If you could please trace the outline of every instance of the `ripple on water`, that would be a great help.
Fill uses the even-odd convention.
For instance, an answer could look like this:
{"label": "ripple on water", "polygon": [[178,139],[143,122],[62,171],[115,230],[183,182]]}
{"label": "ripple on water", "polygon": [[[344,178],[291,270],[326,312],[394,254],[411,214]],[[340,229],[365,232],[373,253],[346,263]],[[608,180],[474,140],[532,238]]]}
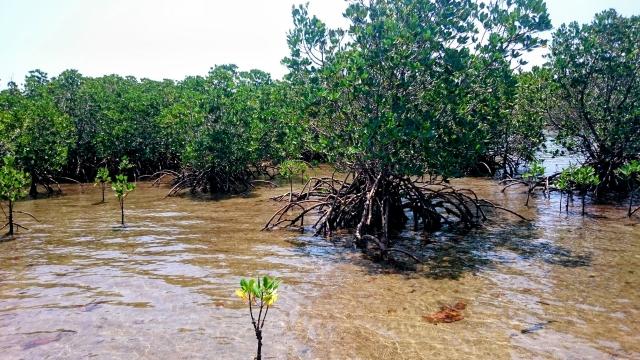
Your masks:
{"label": "ripple on water", "polygon": [[[141,186],[127,198],[127,228],[118,226],[119,210],[115,201],[95,205],[100,189],[65,187],[65,197],[18,203],[21,209],[34,214],[43,224],[30,224],[31,232],[20,233],[19,240],[0,244],[0,348],[6,358],[211,358],[235,358],[252,356],[255,344],[245,306],[233,294],[241,277],[272,274],[283,278],[280,303],[270,312],[265,329],[265,356],[273,358],[477,359],[490,358],[640,358],[640,281],[636,272],[640,264],[640,233],[623,218],[624,209],[592,206],[590,211],[600,216],[585,218],[557,213],[557,198],[533,197],[530,208],[523,208],[525,193],[515,190],[503,195],[492,181],[466,179],[453,182],[478,190],[479,195],[505,205],[534,220],[526,225],[504,218],[470,234],[436,234],[428,237],[408,230],[401,235],[414,240],[427,264],[414,273],[370,262],[357,252],[307,234],[283,231],[259,232],[264,222],[279,206],[268,199],[283,189],[258,189],[252,196],[196,202],[188,197],[165,199],[166,190]],[[423,317],[459,300],[467,303],[463,321],[437,325],[424,322]],[[335,236],[334,241],[341,245],[349,244],[349,237]],[[75,332],[58,335],[62,329]]]}

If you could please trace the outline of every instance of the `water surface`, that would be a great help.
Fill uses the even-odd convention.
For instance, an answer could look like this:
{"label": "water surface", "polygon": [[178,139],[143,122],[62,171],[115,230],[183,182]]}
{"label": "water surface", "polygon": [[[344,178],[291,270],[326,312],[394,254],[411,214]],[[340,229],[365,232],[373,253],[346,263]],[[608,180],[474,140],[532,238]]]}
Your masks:
{"label": "water surface", "polygon": [[[127,229],[119,229],[117,200],[109,198],[107,204],[94,204],[100,198],[99,189],[88,186],[64,185],[65,196],[19,203],[17,208],[34,214],[41,223],[19,214],[20,222],[31,231],[21,231],[16,241],[0,243],[0,355],[7,359],[138,359],[252,359],[255,344],[246,308],[232,295],[240,278],[268,273],[282,278],[281,300],[269,315],[265,329],[265,357],[279,359],[351,358],[400,359],[475,359],[538,358],[591,359],[640,358],[640,225],[625,218],[624,208],[589,206],[589,216],[580,218],[578,206],[568,215],[558,213],[558,198],[534,197],[528,210],[522,206],[525,196],[517,188],[503,195],[493,180],[465,179],[457,182],[534,220],[526,225],[506,216],[490,223],[485,228],[464,236],[439,234],[424,238],[423,256],[430,261],[416,271],[402,271],[369,262],[356,251],[333,246],[324,240],[293,232],[262,232],[258,231],[279,205],[268,199],[286,189],[260,189],[249,196],[223,199],[164,198],[168,190],[141,183],[127,200]],[[467,302],[464,321],[435,325],[425,322],[422,317],[459,300]]]}

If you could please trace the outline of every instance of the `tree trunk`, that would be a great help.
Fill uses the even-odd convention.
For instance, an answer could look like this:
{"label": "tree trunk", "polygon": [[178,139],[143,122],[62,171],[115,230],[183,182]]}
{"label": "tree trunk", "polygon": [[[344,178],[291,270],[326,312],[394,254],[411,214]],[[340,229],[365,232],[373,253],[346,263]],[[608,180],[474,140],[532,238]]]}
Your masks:
{"label": "tree trunk", "polygon": [[258,341],[258,345],[257,350],[256,360],[261,360],[261,356],[262,340],[262,334],[261,330],[256,330],[256,336]]}
{"label": "tree trunk", "polygon": [[581,200],[582,206],[582,215],[584,218],[585,214],[585,202],[586,194],[582,194]]}
{"label": "tree trunk", "polygon": [[121,216],[121,223],[123,227],[125,227],[124,214],[124,199],[122,199],[120,200]]}
{"label": "tree trunk", "polygon": [[104,204],[105,200],[105,187],[106,187],[105,183],[101,183],[102,195],[102,201]]}
{"label": "tree trunk", "polygon": [[560,195],[559,210],[561,214],[562,211],[562,204],[563,194],[561,190]]}
{"label": "tree trunk", "polygon": [[[508,178],[507,177],[507,170],[508,172],[507,166],[509,150],[509,128],[508,123],[504,134],[504,142],[505,146],[504,147],[502,169],[503,167],[503,173],[501,177],[504,179]],[[513,176],[513,173],[509,175]]]}
{"label": "tree trunk", "polygon": [[38,195],[37,190],[37,186],[35,178],[36,177],[32,175],[30,188],[29,193],[30,196],[35,199]]}
{"label": "tree trunk", "polygon": [[292,200],[293,186],[293,181],[292,177],[289,178],[290,186],[290,192],[289,201],[291,204]]}
{"label": "tree trunk", "polygon": [[9,230],[8,234],[9,236],[13,236],[14,232],[13,215],[13,203],[10,199],[9,201],[8,218],[9,226]]}

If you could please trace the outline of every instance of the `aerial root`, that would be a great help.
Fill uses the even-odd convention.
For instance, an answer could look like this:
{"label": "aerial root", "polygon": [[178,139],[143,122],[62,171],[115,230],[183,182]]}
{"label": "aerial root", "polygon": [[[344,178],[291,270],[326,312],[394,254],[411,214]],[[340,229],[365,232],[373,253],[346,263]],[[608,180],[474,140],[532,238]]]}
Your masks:
{"label": "aerial root", "polygon": [[26,215],[30,217],[36,221],[36,222],[40,222],[35,216],[30,213],[24,211],[14,210],[15,213],[18,213]]}
{"label": "aerial root", "polygon": [[522,179],[509,177],[500,181],[499,184],[504,185],[501,191],[503,193],[508,189],[512,187],[520,185],[523,186],[528,187],[528,193],[533,193],[537,188],[541,188],[547,193],[551,191],[556,190],[552,185],[553,180],[561,174],[559,173],[554,173],[554,174],[540,178],[539,180],[534,183],[530,183]]}
{"label": "aerial root", "polygon": [[482,207],[487,207],[503,211],[513,215],[519,218],[524,221],[532,221],[523,216],[516,212],[509,209],[495,204],[489,201],[484,199],[480,199],[479,202],[480,202],[479,206]]}
{"label": "aerial root", "polygon": [[276,185],[269,181],[254,179],[258,176],[268,174],[258,172],[263,168],[241,170],[231,173],[211,168],[203,170],[197,170],[189,168],[185,168],[179,173],[172,174],[173,178],[171,183],[172,187],[166,197],[174,196],[185,190],[190,190],[192,194],[199,191],[206,193],[242,194],[254,189],[256,184],[260,183],[265,184]]}
{"label": "aerial root", "polygon": [[278,185],[271,181],[263,180],[251,180],[251,183],[254,184],[261,184],[266,185],[270,187],[274,188],[278,187]]}
{"label": "aerial root", "polygon": [[[60,175],[59,179],[64,180],[75,183],[75,184],[79,185],[81,193],[82,192],[84,191],[84,184],[81,182],[75,179],[69,177],[61,176]],[[60,187],[58,185],[58,187],[60,190],[61,191]]]}
{"label": "aerial root", "polygon": [[501,210],[525,220],[527,219],[512,211],[479,198],[475,192],[469,189],[457,189],[441,181],[425,182],[402,176],[390,175],[373,171],[364,170],[354,174],[351,181],[335,179],[335,175],[331,177],[309,179],[300,192],[289,193],[274,197],[273,200],[282,201],[292,196],[292,200],[277,210],[264,226],[262,230],[271,230],[276,228],[304,226],[304,218],[313,217],[315,234],[330,237],[335,231],[344,230],[354,231],[357,247],[365,249],[368,243],[373,243],[386,256],[393,252],[404,254],[416,261],[421,262],[416,256],[395,246],[390,234],[400,232],[406,227],[406,223],[412,218],[414,231],[421,229],[425,232],[435,231],[445,226],[470,229],[478,226],[487,219],[486,210],[491,209]]}
{"label": "aerial root", "polygon": [[[18,228],[21,228],[25,230],[29,231],[29,229],[19,224],[14,222],[13,225]],[[10,225],[10,223],[6,223],[4,226],[0,227],[0,231],[1,230],[5,228]]]}
{"label": "aerial root", "polygon": [[168,177],[172,177],[175,178],[180,175],[176,172],[171,170],[166,169],[168,170],[162,170],[150,175],[143,175],[138,178],[141,180],[146,179],[153,180],[151,187],[158,187],[163,179]]}

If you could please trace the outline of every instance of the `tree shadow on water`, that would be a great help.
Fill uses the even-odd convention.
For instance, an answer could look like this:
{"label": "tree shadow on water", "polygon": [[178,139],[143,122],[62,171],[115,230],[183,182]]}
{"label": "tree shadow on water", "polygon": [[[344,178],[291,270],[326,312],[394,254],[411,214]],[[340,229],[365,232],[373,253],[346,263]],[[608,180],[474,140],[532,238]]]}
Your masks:
{"label": "tree shadow on water", "polygon": [[494,269],[500,265],[524,268],[539,261],[547,265],[572,268],[590,266],[591,262],[591,253],[577,253],[570,249],[543,238],[541,229],[534,225],[519,223],[507,223],[464,232],[441,232],[427,235],[407,231],[401,234],[401,247],[422,260],[422,264],[417,264],[411,259],[401,254],[394,254],[394,258],[382,261],[376,254],[369,253],[367,257],[358,257],[348,256],[349,250],[344,247],[354,249],[351,235],[334,236],[331,242],[321,237],[303,235],[289,241],[297,247],[298,251],[310,256],[328,257],[339,262],[347,261],[363,267],[371,274],[390,273],[402,273],[408,276],[423,276],[435,279],[458,279],[467,274],[476,274],[482,271]]}
{"label": "tree shadow on water", "polygon": [[539,262],[551,265],[573,268],[578,267],[591,266],[591,253],[577,253],[572,250],[540,237],[541,231],[535,225],[517,224],[507,224],[499,227],[492,227],[470,231],[464,234],[441,233],[430,235],[427,241],[416,245],[415,253],[420,255],[424,262],[423,266],[416,268],[418,274],[437,279],[458,279],[466,273],[475,274],[484,270],[493,269],[498,265],[505,265],[519,267],[525,267],[532,263]]}

